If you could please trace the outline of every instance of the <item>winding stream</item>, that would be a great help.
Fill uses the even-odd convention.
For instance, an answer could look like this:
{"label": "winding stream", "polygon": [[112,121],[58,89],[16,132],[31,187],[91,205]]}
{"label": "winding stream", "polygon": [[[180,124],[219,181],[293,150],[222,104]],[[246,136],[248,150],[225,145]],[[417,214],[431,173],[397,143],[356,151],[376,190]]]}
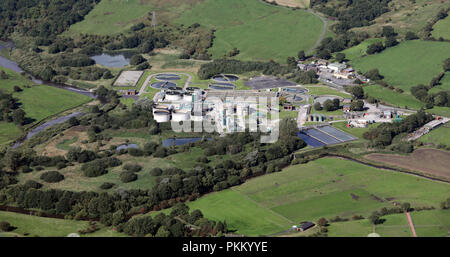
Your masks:
{"label": "winding stream", "polygon": [[[12,147],[14,149],[21,145],[24,141],[30,138],[36,134],[44,130],[49,127],[65,122],[73,117],[78,117],[84,114],[80,112],[74,112],[67,115],[61,116],[46,122],[34,128],[28,132],[25,138],[15,143]],[[42,85],[45,83],[45,85],[56,87],[93,98],[96,96],[92,92],[73,87],[67,85],[48,82],[43,81],[34,77],[30,74],[25,73],[26,75],[30,77],[33,82],[37,84]],[[24,70],[15,62],[8,59],[0,55],[0,66],[14,71],[18,73],[24,73]],[[11,42],[7,42],[0,45],[0,50],[7,49],[14,49],[14,44]]]}

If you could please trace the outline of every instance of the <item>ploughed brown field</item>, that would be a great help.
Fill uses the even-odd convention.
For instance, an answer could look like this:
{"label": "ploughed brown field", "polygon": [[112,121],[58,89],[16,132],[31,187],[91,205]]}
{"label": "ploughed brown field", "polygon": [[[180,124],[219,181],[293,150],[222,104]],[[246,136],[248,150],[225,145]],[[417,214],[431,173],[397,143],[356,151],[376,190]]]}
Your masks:
{"label": "ploughed brown field", "polygon": [[418,171],[432,175],[450,179],[450,152],[443,151],[435,149],[418,149],[408,156],[397,155],[391,154],[369,154],[364,157],[367,159],[378,162],[384,163],[395,166],[412,170]]}

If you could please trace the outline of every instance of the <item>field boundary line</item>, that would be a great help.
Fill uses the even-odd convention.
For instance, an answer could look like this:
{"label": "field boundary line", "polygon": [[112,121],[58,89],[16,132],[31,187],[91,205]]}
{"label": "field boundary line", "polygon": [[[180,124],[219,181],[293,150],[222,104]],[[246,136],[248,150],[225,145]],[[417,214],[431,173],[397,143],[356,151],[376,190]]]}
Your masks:
{"label": "field boundary line", "polygon": [[287,221],[288,221],[293,224],[295,224],[296,223],[286,217],[264,206],[263,206],[259,203],[252,199],[248,196],[242,193],[241,193],[233,188],[231,188],[231,190],[243,196],[260,207],[282,218]]}

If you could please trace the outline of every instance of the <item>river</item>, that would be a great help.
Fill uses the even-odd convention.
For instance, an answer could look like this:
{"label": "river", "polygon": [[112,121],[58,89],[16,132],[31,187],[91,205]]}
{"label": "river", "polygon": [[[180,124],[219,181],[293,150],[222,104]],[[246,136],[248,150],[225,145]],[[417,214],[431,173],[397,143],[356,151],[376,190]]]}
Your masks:
{"label": "river", "polygon": [[[12,148],[16,148],[22,144],[26,140],[30,138],[36,134],[54,125],[60,124],[68,120],[72,117],[75,117],[83,115],[83,113],[78,112],[74,112],[65,116],[61,116],[46,122],[34,128],[28,133],[24,139],[15,143]],[[35,83],[41,85],[45,84],[46,85],[55,87],[70,91],[76,93],[95,98],[95,96],[92,92],[65,85],[58,84],[49,82],[45,82],[32,76],[29,74],[27,74],[31,79]],[[25,72],[17,63],[6,58],[0,55],[0,66],[14,71],[20,73]],[[14,49],[14,44],[11,42],[7,42],[0,45],[0,50],[7,49]]]}

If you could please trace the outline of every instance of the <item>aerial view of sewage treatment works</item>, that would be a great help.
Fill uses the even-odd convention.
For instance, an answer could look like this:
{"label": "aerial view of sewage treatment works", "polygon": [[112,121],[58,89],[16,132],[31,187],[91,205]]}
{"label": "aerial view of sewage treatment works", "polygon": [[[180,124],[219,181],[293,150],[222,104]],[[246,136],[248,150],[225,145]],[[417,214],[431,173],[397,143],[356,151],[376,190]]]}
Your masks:
{"label": "aerial view of sewage treatment works", "polygon": [[[349,241],[370,237],[407,239],[431,237],[449,238],[450,232],[450,1],[439,0],[21,0],[0,0],[0,222],[0,241],[27,238],[107,237],[122,240],[126,237],[141,238],[156,248],[172,249],[180,254],[221,254],[245,251],[262,254],[276,251],[278,242],[289,248],[304,247],[294,243],[321,237],[330,242],[337,237],[345,237]],[[164,242],[172,242],[172,246],[163,247]]]}

